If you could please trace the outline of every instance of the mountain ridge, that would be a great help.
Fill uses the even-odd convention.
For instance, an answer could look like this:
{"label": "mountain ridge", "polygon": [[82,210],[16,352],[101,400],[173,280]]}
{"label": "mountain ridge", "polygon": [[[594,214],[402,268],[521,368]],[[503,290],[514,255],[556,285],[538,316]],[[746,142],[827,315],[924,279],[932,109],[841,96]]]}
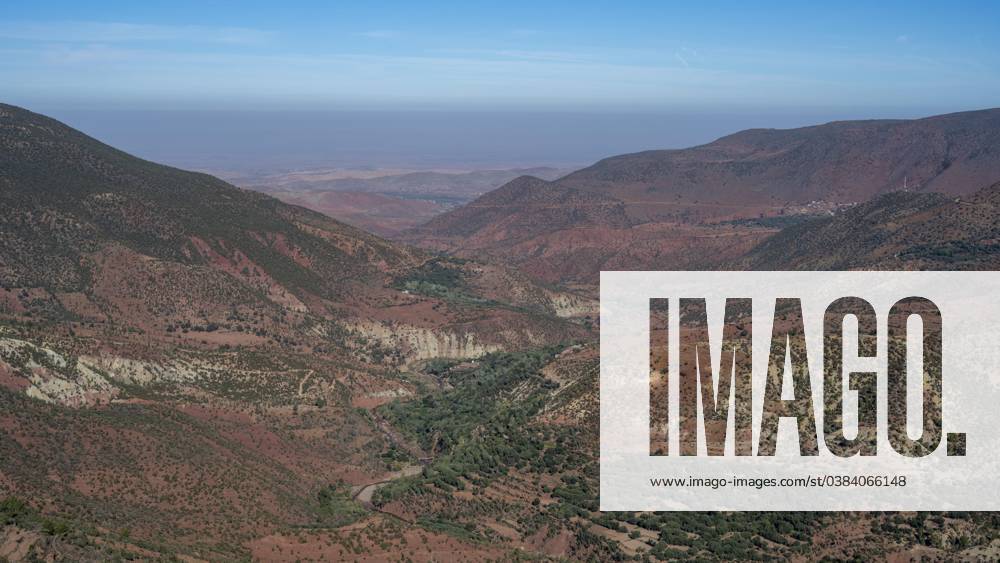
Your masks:
{"label": "mountain ridge", "polygon": [[[908,120],[841,121],[795,129],[752,129],[731,134],[707,144],[685,149],[646,151],[610,157],[551,182],[532,181],[533,194],[512,200],[487,193],[465,206],[449,211],[397,237],[416,245],[461,256],[485,255],[508,261],[545,280],[594,284],[601,269],[674,269],[719,267],[778,230],[749,225],[751,220],[827,214],[891,191],[939,192],[950,195],[964,195],[1000,179],[1000,109],[989,109]],[[613,213],[587,213],[593,203],[584,196],[600,199]],[[577,222],[554,219],[553,207],[561,207],[558,216],[587,218]]]}
{"label": "mountain ridge", "polygon": [[[241,303],[242,316],[254,315],[256,309],[284,312],[268,323],[270,330],[305,340],[301,323],[332,322],[350,326],[358,319],[371,339],[390,337],[370,324],[401,323],[428,335],[439,331],[446,340],[473,338],[484,342],[469,349],[484,349],[504,340],[536,343],[555,336],[561,320],[549,326],[549,336],[526,316],[555,314],[560,293],[542,288],[494,266],[451,263],[452,281],[485,302],[496,296],[489,280],[499,280],[496,290],[518,301],[511,308],[491,310],[489,315],[442,290],[436,295],[419,295],[399,289],[400,281],[417,276],[434,255],[385,240],[312,211],[252,191],[239,189],[211,176],[181,170],[134,158],[46,117],[12,106],[0,105],[0,201],[6,210],[0,221],[0,284],[8,288],[34,288],[48,305],[35,307],[72,317],[97,318],[159,332],[184,323],[231,325],[236,303]],[[522,290],[519,295],[501,286],[511,283]],[[125,276],[132,269],[143,276]],[[562,327],[572,335],[577,327]]]}

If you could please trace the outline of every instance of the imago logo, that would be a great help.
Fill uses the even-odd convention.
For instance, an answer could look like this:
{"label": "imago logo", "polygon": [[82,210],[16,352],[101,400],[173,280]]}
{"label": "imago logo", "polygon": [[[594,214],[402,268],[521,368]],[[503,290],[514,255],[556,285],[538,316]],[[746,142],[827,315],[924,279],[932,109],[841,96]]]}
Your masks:
{"label": "imago logo", "polygon": [[[755,455],[775,456],[779,420],[786,416],[796,422],[800,455],[819,455],[819,436],[833,455],[877,455],[877,372],[844,372],[844,320],[850,315],[858,322],[854,337],[860,357],[878,357],[877,318],[873,305],[858,297],[840,297],[828,305],[823,315],[823,432],[817,432],[801,298],[776,297],[768,349],[762,351],[768,357],[761,422]],[[669,415],[669,345],[679,347],[679,397],[680,455],[698,455],[699,397],[708,455],[724,455],[729,409],[734,409],[735,455],[753,455],[751,424],[753,300],[748,298],[725,298],[722,340],[718,345],[720,362],[713,365],[705,298],[682,298],[677,299],[680,319],[675,341],[670,341],[669,298],[650,298],[650,455],[669,455]],[[888,439],[895,452],[919,458],[936,450],[942,434],[942,326],[940,309],[924,297],[907,297],[890,306],[887,322]],[[908,338],[907,323],[914,314],[922,326],[917,345],[921,370],[910,370],[923,387],[921,405],[923,423],[918,440],[908,437],[906,392]],[[852,439],[846,436],[843,414],[845,388],[857,393],[857,426]],[[965,434],[948,434],[949,454],[965,455]],[[783,374],[790,373],[791,398],[782,398]]]}
{"label": "imago logo", "polygon": [[989,480],[998,470],[997,406],[1000,402],[1000,355],[996,340],[1000,312],[994,302],[1000,283],[993,272],[604,272],[601,281],[601,504],[604,510],[940,510],[997,510],[1000,497]]}

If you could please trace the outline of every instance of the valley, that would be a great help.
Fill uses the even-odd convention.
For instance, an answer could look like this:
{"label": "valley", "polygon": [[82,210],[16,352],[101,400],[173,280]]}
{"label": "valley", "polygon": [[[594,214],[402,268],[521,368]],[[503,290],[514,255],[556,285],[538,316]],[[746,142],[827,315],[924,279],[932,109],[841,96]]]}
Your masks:
{"label": "valley", "polygon": [[247,174],[228,173],[220,176],[239,186],[269,194],[287,203],[299,205],[381,236],[390,237],[422,224],[439,214],[464,204],[477,197],[502,185],[520,175],[527,174],[553,180],[569,173],[571,169],[537,167],[525,169],[486,170],[329,169],[320,169],[288,172]]}
{"label": "valley", "polygon": [[[749,130],[697,148],[613,157],[576,172],[505,171],[474,179],[450,172],[415,182],[408,171],[381,176],[262,179],[251,192],[214,177],[139,160],[42,115],[0,104],[0,558],[96,561],[124,559],[233,560],[746,560],[995,559],[1000,552],[996,513],[601,513],[597,506],[599,409],[596,282],[601,269],[995,269],[1000,251],[996,109],[913,121],[847,122],[797,130]],[[394,241],[341,221],[324,203],[356,214],[357,225],[378,224]],[[419,213],[397,201],[437,205],[448,200],[448,211],[425,206],[429,223],[412,226]]]}
{"label": "valley", "polygon": [[1000,285],[1000,3],[980,0],[947,2],[548,2],[145,2],[4,2],[0,11],[0,563],[278,563],[947,562],[1000,562],[1000,491],[989,487],[999,447],[1000,351],[992,346],[990,296]]}

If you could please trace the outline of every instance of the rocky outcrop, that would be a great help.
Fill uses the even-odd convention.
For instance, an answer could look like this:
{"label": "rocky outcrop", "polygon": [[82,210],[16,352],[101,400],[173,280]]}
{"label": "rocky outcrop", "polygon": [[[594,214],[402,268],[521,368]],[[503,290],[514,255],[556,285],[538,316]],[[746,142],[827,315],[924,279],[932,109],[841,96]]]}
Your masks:
{"label": "rocky outcrop", "polygon": [[383,347],[400,351],[407,360],[419,360],[435,358],[476,358],[492,352],[500,351],[505,347],[498,343],[485,343],[473,333],[462,334],[452,331],[437,330],[407,325],[398,325],[390,326],[373,322],[359,322],[351,326],[352,331],[360,337],[378,342]]}
{"label": "rocky outcrop", "polygon": [[172,382],[177,383],[190,382],[196,380],[199,372],[192,366],[184,362],[174,361],[158,363],[113,356],[102,355],[93,357],[89,356],[81,358],[81,362],[85,362],[99,369],[108,375],[112,380],[135,385],[146,385],[157,382]]}
{"label": "rocky outcrop", "polygon": [[589,315],[595,316],[599,314],[599,309],[597,301],[567,292],[547,291],[547,296],[554,313],[559,317],[564,318],[570,318],[581,317]]}
{"label": "rocky outcrop", "polygon": [[107,355],[73,358],[49,348],[15,338],[0,337],[0,370],[4,375],[0,384],[38,400],[73,407],[89,406],[110,400],[120,394],[119,384],[142,385],[166,382],[178,383],[193,382],[199,378],[199,367],[207,369],[211,366],[195,366],[179,360],[160,363]]}
{"label": "rocky outcrop", "polygon": [[118,394],[118,390],[101,371],[80,360],[69,358],[55,351],[22,340],[11,338],[0,338],[0,362],[9,374],[27,380],[27,385],[22,387],[24,393],[28,396],[42,401],[70,406],[84,406],[108,400]]}

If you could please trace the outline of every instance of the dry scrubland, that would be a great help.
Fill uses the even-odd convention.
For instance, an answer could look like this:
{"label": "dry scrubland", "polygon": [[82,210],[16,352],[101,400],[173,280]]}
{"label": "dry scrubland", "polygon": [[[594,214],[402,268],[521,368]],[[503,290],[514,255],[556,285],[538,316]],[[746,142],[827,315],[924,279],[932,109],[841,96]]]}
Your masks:
{"label": "dry scrubland", "polygon": [[[477,219],[464,225],[453,213],[434,224],[439,236],[467,239],[461,258],[389,242],[321,215],[217,180],[135,159],[42,116],[0,104],[0,389],[0,558],[100,561],[120,559],[429,561],[433,560],[816,559],[996,559],[1000,554],[997,515],[989,513],[851,514],[807,513],[601,513],[597,511],[598,366],[593,275],[607,265],[659,267],[681,256],[702,267],[807,268],[995,268],[998,253],[997,188],[944,190],[948,195],[895,193],[859,203],[843,192],[822,205],[746,202],[753,217],[690,201],[645,221],[636,216],[642,200],[621,197],[669,189],[652,178],[694,175],[678,158],[751,152],[755,162],[786,162],[789,169],[820,161],[839,135],[862,135],[848,126],[817,138],[796,132],[791,149],[780,135],[763,132],[735,136],[693,151],[615,158],[571,181],[598,178],[607,191],[522,178],[459,211]],[[959,151],[937,177],[971,178],[993,160],[996,145],[969,136],[979,149]],[[751,179],[761,165],[731,159],[713,168]],[[478,256],[505,257],[526,256],[519,269]],[[877,122],[875,132],[897,127],[897,122]],[[530,214],[510,215],[527,200]],[[844,251],[831,255],[830,240]]]}

